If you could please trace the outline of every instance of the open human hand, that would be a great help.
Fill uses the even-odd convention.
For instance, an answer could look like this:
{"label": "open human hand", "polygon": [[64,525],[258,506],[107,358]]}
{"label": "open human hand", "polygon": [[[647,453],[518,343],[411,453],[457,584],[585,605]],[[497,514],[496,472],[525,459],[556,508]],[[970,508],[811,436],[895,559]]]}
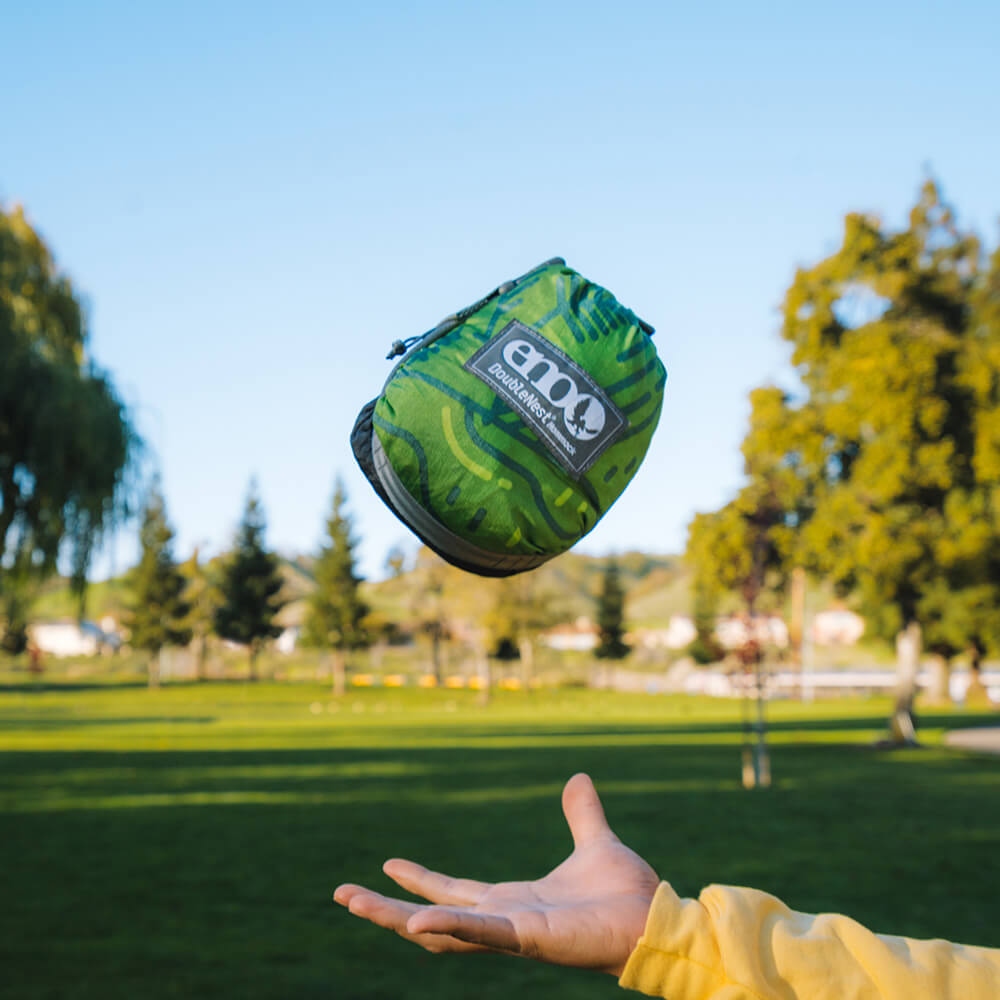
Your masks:
{"label": "open human hand", "polygon": [[612,833],[590,777],[579,773],[566,782],[561,803],[575,846],[570,856],[547,875],[537,880],[493,884],[439,874],[409,860],[391,859],[382,867],[386,874],[407,891],[431,901],[429,906],[388,897],[358,885],[339,885],[333,897],[353,914],[393,931],[432,952],[488,951],[525,956],[556,964],[595,969],[618,976],[641,935],[659,879],[655,871]]}

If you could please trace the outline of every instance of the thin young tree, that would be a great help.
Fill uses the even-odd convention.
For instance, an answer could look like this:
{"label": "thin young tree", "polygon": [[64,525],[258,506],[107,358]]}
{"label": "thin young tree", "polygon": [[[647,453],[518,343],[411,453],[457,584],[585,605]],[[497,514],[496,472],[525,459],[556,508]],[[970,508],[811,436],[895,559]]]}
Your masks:
{"label": "thin young tree", "polygon": [[448,656],[448,641],[451,634],[451,616],[446,586],[451,569],[444,560],[426,546],[422,546],[416,555],[415,568],[419,581],[418,588],[413,595],[411,610],[418,633],[424,637],[429,646],[430,671],[439,685],[444,679],[445,662]]}
{"label": "thin young tree", "polygon": [[144,511],[140,534],[141,555],[138,562],[129,575],[131,599],[124,619],[130,633],[130,646],[149,653],[148,682],[151,688],[159,687],[162,649],[167,645],[184,646],[192,639],[188,618],[191,608],[185,597],[186,581],[173,556],[173,533],[166,516],[165,503],[159,483],[155,481],[150,491]]}
{"label": "thin young tree", "polygon": [[500,659],[519,659],[522,685],[527,689],[534,679],[535,646],[541,633],[558,622],[562,611],[552,592],[542,587],[534,574],[526,573],[490,582],[494,598],[482,617],[482,621],[495,656]]}
{"label": "thin young tree", "polygon": [[266,521],[255,481],[251,481],[242,518],[237,531],[233,552],[224,563],[220,577],[220,602],[214,613],[214,626],[216,634],[225,639],[246,645],[248,650],[250,680],[257,680],[257,658],[266,640],[276,638],[282,630],[275,620],[284,603],[280,597],[283,584],[278,557],[265,547]]}
{"label": "thin young tree", "polygon": [[396,544],[391,547],[387,554],[385,562],[385,567],[392,579],[397,579],[403,575],[406,570],[406,554],[402,546]]}
{"label": "thin young tree", "polygon": [[180,565],[180,569],[186,580],[185,596],[190,606],[190,610],[187,620],[192,632],[192,641],[195,664],[194,671],[195,679],[200,681],[205,679],[209,637],[213,627],[215,610],[219,602],[219,595],[211,565],[201,560],[197,545],[189,560]]}
{"label": "thin young tree", "polygon": [[343,694],[346,681],[346,657],[348,652],[369,646],[371,638],[363,623],[369,610],[360,593],[362,578],[356,570],[356,554],[358,540],[353,533],[353,520],[346,508],[347,499],[342,480],[337,478],[330,513],[326,521],[324,539],[314,566],[316,587],[309,597],[303,633],[303,643],[329,651],[334,694]]}

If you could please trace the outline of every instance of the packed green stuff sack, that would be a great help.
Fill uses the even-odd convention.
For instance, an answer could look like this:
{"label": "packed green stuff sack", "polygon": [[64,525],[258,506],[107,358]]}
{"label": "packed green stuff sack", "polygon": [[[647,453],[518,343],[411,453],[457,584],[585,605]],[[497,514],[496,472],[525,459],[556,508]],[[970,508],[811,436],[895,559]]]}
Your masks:
{"label": "packed green stuff sack", "polygon": [[666,374],[650,338],[654,331],[605,289],[585,279],[557,257],[505,285],[422,336],[394,344],[389,358],[403,354],[378,396],[361,411],[351,438],[357,461],[383,500],[425,543],[454,565],[482,575],[505,576],[530,569],[566,550],[591,530],[630,482],[646,452],[659,417]]}

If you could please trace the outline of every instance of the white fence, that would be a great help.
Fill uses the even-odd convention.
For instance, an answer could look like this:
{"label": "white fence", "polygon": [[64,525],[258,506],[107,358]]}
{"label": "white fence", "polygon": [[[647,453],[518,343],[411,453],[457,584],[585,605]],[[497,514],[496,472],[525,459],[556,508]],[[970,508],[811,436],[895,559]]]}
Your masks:
{"label": "white fence", "polygon": [[[737,697],[745,692],[744,673],[728,674],[712,670],[692,669],[681,672],[651,673],[606,666],[597,669],[591,674],[590,687],[628,692],[701,694],[716,697]],[[777,697],[815,697],[829,695],[864,694],[891,694],[897,686],[897,674],[891,670],[847,670],[764,672],[765,687],[769,695]],[[964,700],[971,678],[969,670],[957,669],[950,674],[949,694],[956,703]],[[1000,702],[1000,670],[987,670],[982,673],[982,681],[992,700]],[[932,672],[923,669],[917,676],[918,687],[927,689],[932,683]],[[748,683],[755,688],[752,676]]]}

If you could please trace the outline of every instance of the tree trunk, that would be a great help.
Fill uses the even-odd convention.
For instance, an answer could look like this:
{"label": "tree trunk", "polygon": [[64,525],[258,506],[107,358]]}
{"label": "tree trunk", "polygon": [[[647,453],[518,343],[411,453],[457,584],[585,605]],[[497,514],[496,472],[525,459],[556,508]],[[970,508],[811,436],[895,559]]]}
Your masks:
{"label": "tree trunk", "polygon": [[342,697],[346,691],[346,658],[343,650],[331,650],[330,656],[332,684],[332,692],[335,697]]}
{"label": "tree trunk", "polygon": [[805,612],[806,573],[802,567],[797,567],[792,570],[791,581],[791,618],[789,632],[789,638],[792,654],[796,658],[801,670],[803,649]]}
{"label": "tree trunk", "polygon": [[431,671],[438,686],[442,684],[441,653],[440,645],[441,641],[440,634],[436,625],[431,629]]}
{"label": "tree trunk", "polygon": [[936,653],[932,658],[931,665],[931,680],[927,692],[929,700],[935,704],[943,704],[950,701],[950,686],[951,664],[949,657]]}
{"label": "tree trunk", "polygon": [[44,669],[41,650],[34,642],[30,642],[27,649],[29,660],[29,672],[36,683],[40,682]]}
{"label": "tree trunk", "polygon": [[160,685],[160,659],[161,651],[157,650],[151,657],[148,666],[148,685],[150,689],[157,689]]}
{"label": "tree trunk", "polygon": [[521,662],[522,684],[525,690],[529,689],[532,680],[534,675],[534,654],[533,643],[530,638],[523,638],[519,640],[518,646]]}
{"label": "tree trunk", "polygon": [[971,676],[969,685],[966,692],[966,704],[972,706],[986,706],[990,705],[989,695],[982,681],[981,663],[983,654],[980,648],[975,643],[969,651],[970,659],[970,668]]}
{"label": "tree trunk", "polygon": [[256,640],[252,640],[249,646],[249,680],[255,683],[258,679],[256,662],[259,648]]}
{"label": "tree trunk", "polygon": [[194,642],[195,650],[194,649],[195,668],[194,672],[196,681],[201,682],[205,680],[206,636],[202,634],[195,636]]}
{"label": "tree trunk", "polygon": [[486,647],[481,647],[478,652],[479,664],[478,662],[479,675],[482,681],[482,687],[479,694],[478,703],[484,706],[490,703],[492,680],[492,671],[491,662]]}
{"label": "tree trunk", "polygon": [[922,650],[922,631],[918,622],[910,621],[897,637],[897,684],[894,710],[889,722],[891,742],[898,745],[917,745],[913,708],[916,695],[917,676]]}

